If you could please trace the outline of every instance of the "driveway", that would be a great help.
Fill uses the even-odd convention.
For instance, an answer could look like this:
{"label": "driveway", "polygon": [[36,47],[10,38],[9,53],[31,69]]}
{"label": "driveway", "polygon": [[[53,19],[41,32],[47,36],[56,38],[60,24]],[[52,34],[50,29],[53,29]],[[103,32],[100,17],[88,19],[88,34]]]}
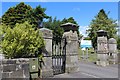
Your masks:
{"label": "driveway", "polygon": [[56,75],[55,74],[54,78],[118,78],[118,65],[111,65],[104,67],[98,66],[95,64],[91,62],[80,61],[79,64],[80,71],[75,73],[69,73],[68,75],[68,73]]}

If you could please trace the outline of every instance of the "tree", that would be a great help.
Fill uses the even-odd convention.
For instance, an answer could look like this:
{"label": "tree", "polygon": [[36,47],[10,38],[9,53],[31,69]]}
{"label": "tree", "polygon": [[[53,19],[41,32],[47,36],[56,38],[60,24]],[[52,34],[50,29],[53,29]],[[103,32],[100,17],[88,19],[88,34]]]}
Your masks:
{"label": "tree", "polygon": [[48,28],[52,30],[56,28],[56,27],[60,27],[61,23],[61,21],[59,19],[58,21],[56,17],[54,18],[51,17],[47,20],[49,21],[43,22],[43,27]]}
{"label": "tree", "polygon": [[84,40],[90,40],[90,37],[84,37]]}
{"label": "tree", "polygon": [[89,38],[90,37],[91,38],[93,47],[95,48],[97,45],[97,31],[100,30],[106,30],[108,33],[108,40],[110,38],[114,38],[114,34],[115,36],[117,31],[116,29],[117,25],[116,22],[117,21],[110,18],[108,18],[108,16],[102,8],[97,15],[96,17],[95,15],[95,19],[92,20],[89,26],[90,29],[87,30]]}
{"label": "tree", "polygon": [[62,24],[68,23],[69,22],[75,24],[77,24],[78,25],[76,21],[75,21],[73,17],[69,17],[68,19],[64,18],[62,21]]}
{"label": "tree", "polygon": [[26,22],[22,24],[16,24],[14,28],[13,29],[7,26],[5,27],[7,27],[5,31],[5,35],[2,41],[1,45],[3,54],[4,54],[8,57],[11,58],[24,57],[28,57],[32,55],[32,56],[36,56],[34,55],[38,53],[36,52],[39,52],[39,49],[42,47],[44,47],[44,41],[42,37],[40,36],[42,36],[40,31],[38,30],[33,30],[35,29],[31,27],[33,26],[27,23],[29,22]]}
{"label": "tree", "polygon": [[3,32],[3,27],[0,23],[0,45],[1,47],[1,43]]}
{"label": "tree", "polygon": [[0,18],[0,25],[2,22],[2,18]]}
{"label": "tree", "polygon": [[117,47],[119,51],[120,49],[120,36],[117,36],[117,40],[116,38],[117,42]]}
{"label": "tree", "polygon": [[26,5],[22,2],[18,4],[14,7],[10,7],[5,13],[2,17],[2,23],[6,24],[7,25],[8,25],[13,28],[16,23],[24,23],[27,19],[27,14],[33,9],[28,5]]}
{"label": "tree", "polygon": [[53,20],[52,17],[50,17],[49,20],[43,23],[43,26],[46,28],[53,30],[53,39],[55,40],[52,40],[56,42],[57,45],[59,42],[60,42],[64,31],[63,30],[60,26],[61,25],[61,21],[59,20],[57,20],[56,16]]}
{"label": "tree", "polygon": [[[68,23],[68,22],[78,25],[78,24],[73,17],[69,17],[68,19],[64,18],[62,21],[62,24]],[[81,34],[79,32],[79,26],[77,31],[78,37],[81,37]]]}
{"label": "tree", "polygon": [[41,6],[37,6],[35,9],[28,5],[24,4],[24,2],[22,2],[18,4],[14,7],[10,7],[5,13],[2,17],[2,22],[7,25],[8,25],[13,28],[14,27],[16,23],[25,23],[23,22],[27,21],[35,27],[38,27],[40,22],[45,18],[49,18],[48,17],[45,13],[46,8],[45,10],[45,8],[41,8]]}
{"label": "tree", "polygon": [[0,23],[0,54],[2,51],[1,52],[1,47],[2,35],[2,27]]}
{"label": "tree", "polygon": [[[60,27],[62,23],[63,24],[70,22],[74,24],[78,25],[76,21],[75,21],[73,17],[71,17],[67,19],[65,18],[61,21],[62,20],[57,20],[57,19],[55,16],[54,20],[51,16],[48,21],[44,22],[43,21],[43,26],[46,28],[53,30],[53,36],[54,34],[53,38],[54,38],[56,42],[60,42],[60,37],[61,39],[64,32],[64,30]],[[79,34],[79,27],[77,31],[79,38],[79,39],[83,37],[81,36],[83,35]]]}
{"label": "tree", "polygon": [[1,40],[3,33],[3,25],[0,24],[0,40]]}
{"label": "tree", "polygon": [[32,24],[35,26],[33,27],[37,27],[38,28],[43,21],[44,18],[48,19],[50,17],[45,14],[46,8],[42,8],[40,5],[38,6],[34,9],[32,9],[32,10],[28,15],[28,19],[31,25]]}

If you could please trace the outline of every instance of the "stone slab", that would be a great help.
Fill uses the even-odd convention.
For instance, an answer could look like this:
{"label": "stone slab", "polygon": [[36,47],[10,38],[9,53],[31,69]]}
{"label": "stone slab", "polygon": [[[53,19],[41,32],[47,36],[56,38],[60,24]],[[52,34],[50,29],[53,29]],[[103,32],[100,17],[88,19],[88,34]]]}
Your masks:
{"label": "stone slab", "polygon": [[9,73],[10,72],[3,72],[2,74],[2,78],[10,78]]}
{"label": "stone slab", "polygon": [[20,70],[14,71],[11,73],[10,74],[10,78],[23,78],[24,77],[23,74],[23,70],[22,69]]}
{"label": "stone slab", "polygon": [[16,64],[16,60],[8,59],[4,59],[3,61],[2,59],[2,64]]}
{"label": "stone slab", "polygon": [[15,64],[11,64],[9,65],[3,65],[3,72],[7,72],[16,71],[16,65]]}
{"label": "stone slab", "polygon": [[55,76],[53,74],[53,69],[48,69],[50,70],[42,70],[41,78],[42,77],[43,78],[47,78]]}
{"label": "stone slab", "polygon": [[66,69],[65,72],[68,73],[78,72],[79,71],[79,67],[78,66],[68,65],[67,67],[66,65]]}
{"label": "stone slab", "polygon": [[103,66],[104,67],[110,64],[109,63],[108,61],[96,61],[96,64],[99,66]]}

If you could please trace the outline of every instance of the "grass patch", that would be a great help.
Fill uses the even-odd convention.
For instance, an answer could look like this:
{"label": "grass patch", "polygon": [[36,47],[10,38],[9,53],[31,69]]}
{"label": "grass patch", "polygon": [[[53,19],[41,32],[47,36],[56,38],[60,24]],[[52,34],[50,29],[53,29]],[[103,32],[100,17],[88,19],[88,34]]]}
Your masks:
{"label": "grass patch", "polygon": [[[92,62],[95,62],[97,60],[97,56],[94,50],[91,48],[88,50],[88,59],[85,59],[86,58],[86,54],[87,50],[84,51],[84,55],[83,57],[83,52],[80,47],[78,52],[79,56],[79,60],[85,60]],[[84,59],[83,58],[84,56]]]}

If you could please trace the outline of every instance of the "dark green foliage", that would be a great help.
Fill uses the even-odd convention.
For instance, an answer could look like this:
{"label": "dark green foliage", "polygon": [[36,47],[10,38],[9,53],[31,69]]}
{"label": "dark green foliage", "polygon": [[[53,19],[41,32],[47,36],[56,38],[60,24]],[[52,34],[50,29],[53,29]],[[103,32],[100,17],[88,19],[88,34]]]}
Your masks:
{"label": "dark green foliage", "polygon": [[65,18],[62,20],[62,24],[68,23],[69,22],[75,24],[77,24],[78,25],[76,21],[75,21],[73,17],[71,17],[67,19]]}
{"label": "dark green foliage", "polygon": [[32,9],[30,13],[28,15],[28,19],[30,23],[31,25],[32,23],[35,27],[39,27],[40,23],[42,22],[45,17],[46,19],[50,17],[45,14],[46,9],[41,7],[40,5],[38,6],[34,9]]}
{"label": "dark green foliage", "polygon": [[2,22],[2,18],[0,18],[0,25]]}
{"label": "dark green foliage", "polygon": [[48,18],[48,17],[45,13],[46,8],[45,10],[45,8],[41,8],[41,6],[37,6],[34,10],[31,6],[24,4],[24,2],[22,2],[20,3],[14,7],[9,8],[2,17],[2,22],[7,25],[8,25],[13,28],[14,27],[16,23],[25,23],[23,22],[27,21],[35,27],[38,27],[40,22],[42,22],[43,18]]}
{"label": "dark green foliage", "polygon": [[[70,22],[78,25],[76,21],[75,21],[73,17],[71,17],[67,19],[65,18],[61,21],[56,19],[56,16],[53,20],[52,17],[50,17],[48,21],[44,22],[43,21],[43,26],[46,28],[53,30],[53,36],[55,40],[53,40],[57,42],[56,43],[60,42],[60,37],[61,39],[64,31],[61,27],[60,28],[61,24],[64,24]],[[77,32],[80,38],[81,38],[82,35],[79,34],[79,27],[77,31]]]}
{"label": "dark green foliage", "polygon": [[120,36],[118,36],[117,39],[117,47],[120,51]]}
{"label": "dark green foliage", "polygon": [[88,36],[91,38],[94,49],[97,45],[97,31],[100,30],[104,30],[108,32],[108,38],[114,38],[116,34],[117,31],[116,28],[117,27],[116,20],[114,20],[110,18],[108,18],[108,16],[102,8],[97,15],[96,17],[95,15],[95,19],[92,20],[89,26],[90,29],[87,30],[88,34],[89,32]]}
{"label": "dark green foliage", "polygon": [[53,38],[57,45],[59,42],[60,42],[64,31],[63,30],[60,26],[61,25],[61,21],[56,19],[56,16],[53,20],[52,18],[53,17],[49,18],[49,19],[47,22],[43,22],[43,26],[46,28],[53,30]]}
{"label": "dark green foliage", "polygon": [[9,8],[7,11],[8,12],[4,12],[6,13],[2,16],[2,23],[3,23],[12,27],[13,28],[14,27],[16,23],[22,23],[26,21],[27,19],[27,15],[32,9],[29,5],[25,5],[22,1],[21,3],[17,5],[14,7]]}
{"label": "dark green foliage", "polygon": [[90,40],[90,37],[85,37],[84,40]]}
{"label": "dark green foliage", "polygon": [[[71,17],[67,19],[65,17],[62,21],[62,24],[68,23],[68,22],[78,25],[78,23],[73,19],[75,18]],[[82,36],[79,34],[79,26],[77,31],[78,37]]]}

